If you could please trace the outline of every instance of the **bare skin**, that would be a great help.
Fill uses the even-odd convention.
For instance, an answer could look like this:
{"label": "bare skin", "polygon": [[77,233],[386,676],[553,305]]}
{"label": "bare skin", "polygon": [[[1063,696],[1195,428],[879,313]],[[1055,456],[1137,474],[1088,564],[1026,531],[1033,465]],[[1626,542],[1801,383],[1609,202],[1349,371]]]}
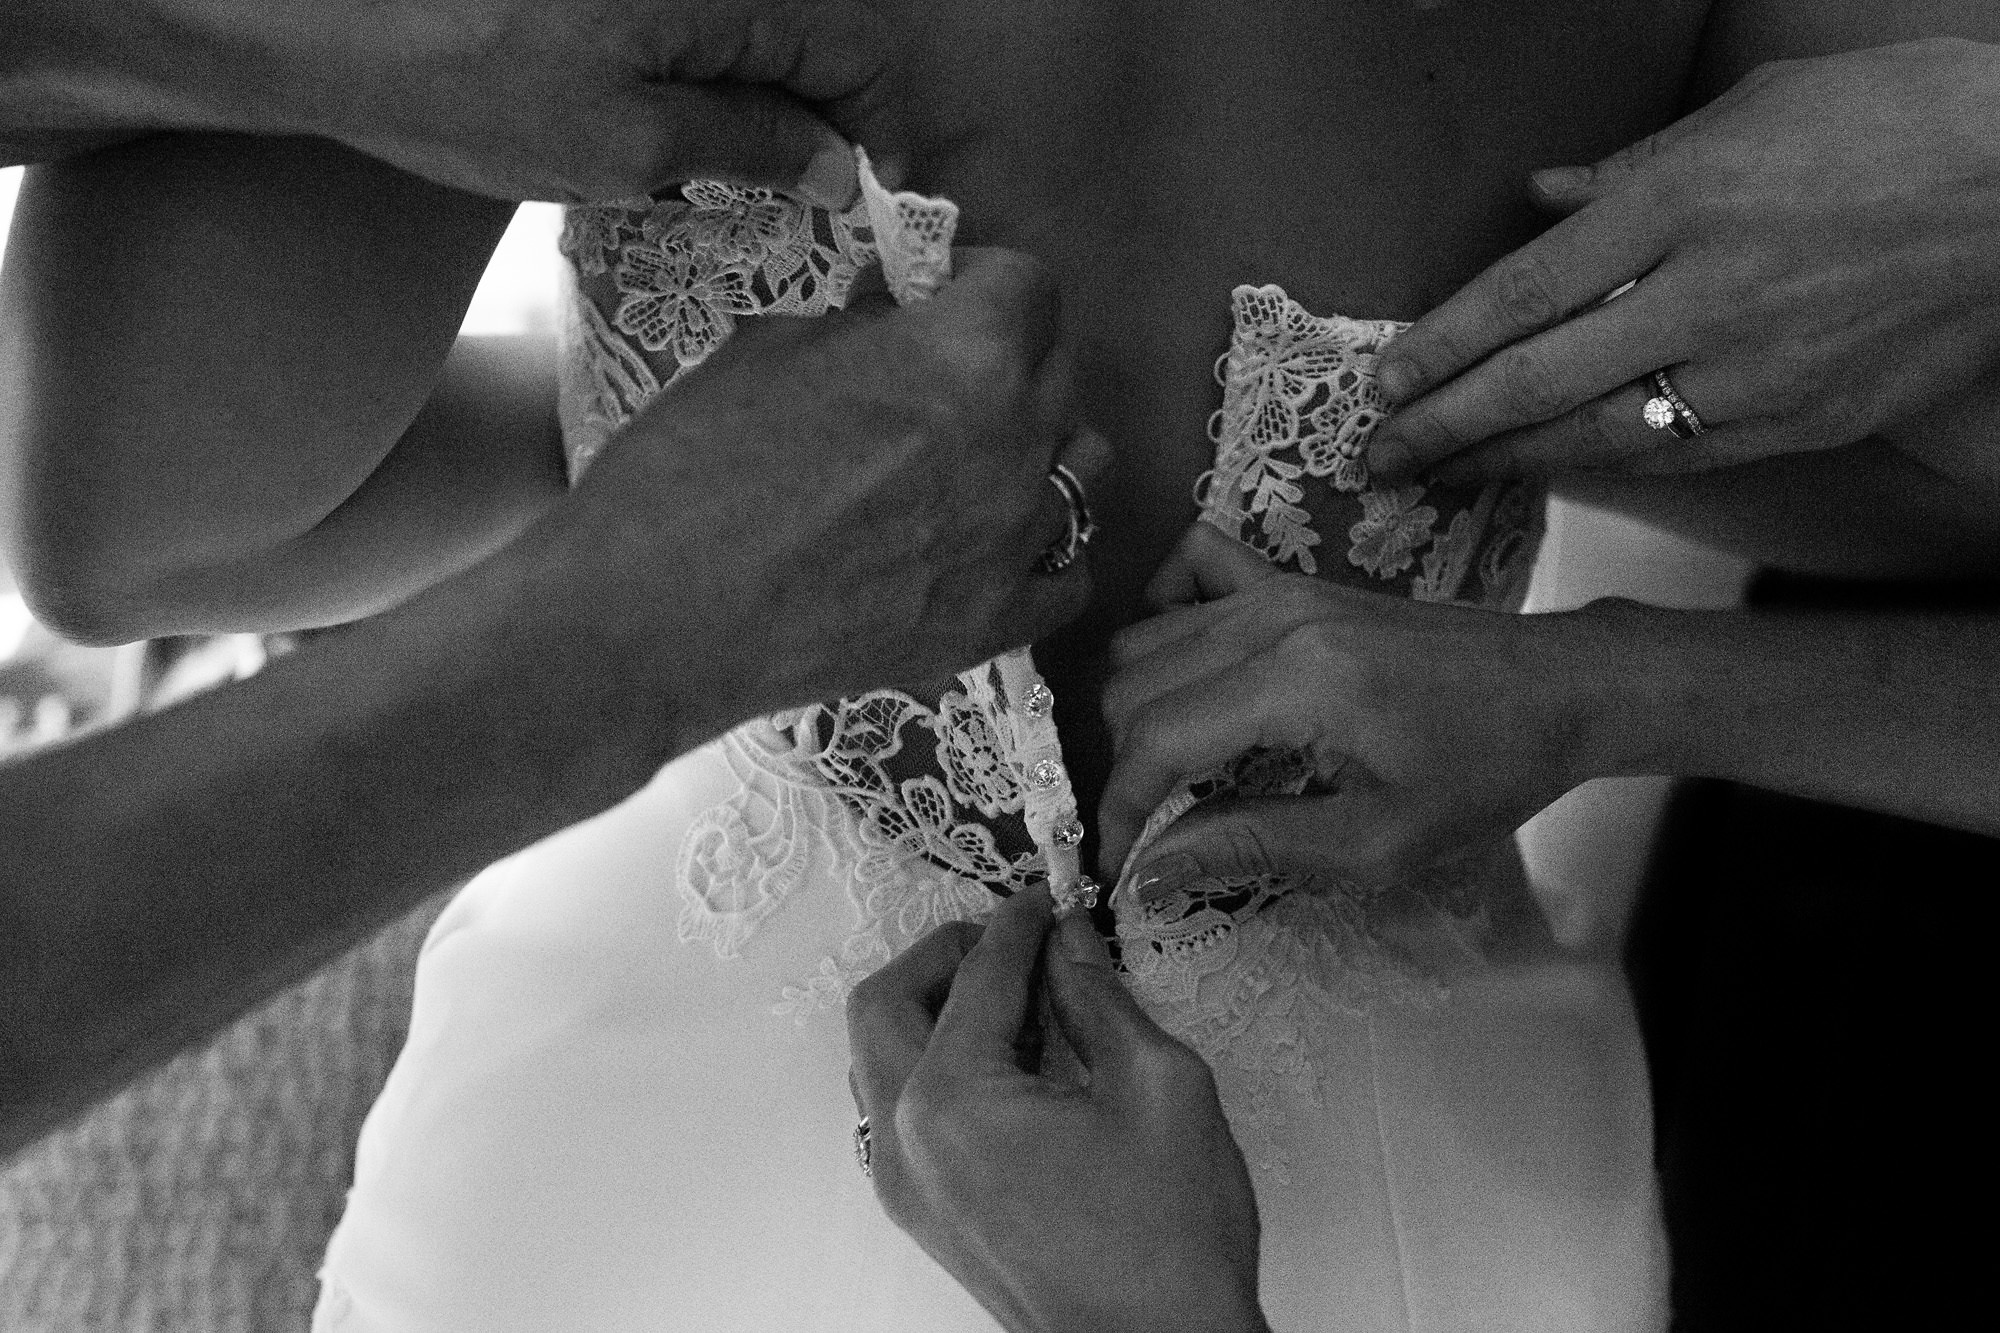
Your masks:
{"label": "bare skin", "polygon": [[[1705,3],[1613,6],[1550,0],[1500,11],[1456,5],[1355,13],[1309,6],[1223,12],[1006,0],[899,17],[917,55],[891,93],[924,108],[908,160],[908,180],[962,204],[966,240],[1014,245],[1048,261],[1065,287],[1064,324],[1082,346],[1085,398],[1119,457],[1102,505],[1094,611],[1041,655],[1061,699],[1067,752],[1087,807],[1108,770],[1109,747],[1094,706],[1109,634],[1144,613],[1143,586],[1192,513],[1187,496],[1213,451],[1201,428],[1216,399],[1209,368],[1227,336],[1226,295],[1236,282],[1277,280],[1310,309],[1369,317],[1415,317],[1541,225],[1520,183],[1541,164],[1597,159],[1673,120],[1687,101],[1770,59],[1978,26],[1982,7],[1937,5],[1884,17],[1871,6],[1805,7],[1765,0],[1734,0],[1711,17]],[[1968,552],[1991,548],[1992,515],[1907,457],[1871,455],[1867,503],[1840,512],[1809,497],[1852,494],[1850,459],[1809,459],[1699,495],[1656,486],[1618,501],[1648,510],[1694,510],[1706,536],[1754,541],[1762,558],[1819,568],[1828,549],[1865,569],[1877,551],[1900,571],[1962,568]],[[355,216],[353,250],[300,286],[293,310],[348,310],[369,281],[394,281],[393,256],[455,272],[495,222],[478,204],[423,207],[392,217],[376,204],[379,167],[328,157],[321,208]],[[55,341],[46,381],[78,386],[57,401],[72,413],[90,385],[132,387],[118,421],[144,420],[149,389],[180,354],[172,345],[119,337],[117,292],[143,280],[144,254],[63,255],[56,225],[36,228],[31,205],[19,251],[46,255],[26,282],[100,305],[95,329]],[[406,362],[391,354],[392,327],[376,328],[368,345],[375,361],[407,367],[389,379],[315,381],[329,413],[378,416],[352,467],[363,474],[390,451],[427,391],[457,299],[450,290],[418,288],[397,319],[427,328]],[[310,238],[242,221],[232,225],[238,273],[191,268],[186,307],[217,360],[260,355],[249,320],[201,320],[202,302],[264,269],[290,273]],[[59,168],[78,182],[69,212],[142,207],[168,227],[195,193],[147,174],[143,159]],[[100,476],[160,465],[128,429],[69,429],[60,453],[113,451],[92,464]],[[203,419],[226,422],[262,408],[270,393],[210,379]],[[294,515],[317,518],[336,509],[351,481],[337,480]],[[225,451],[263,463],[273,442],[255,434]],[[78,293],[73,275],[88,266],[102,291]],[[142,498],[167,493],[156,477],[131,489]],[[257,556],[253,533],[236,548],[239,560]],[[1797,523],[1772,521],[1787,496]],[[118,530],[154,527],[128,512]],[[31,402],[31,419],[58,419]]]}
{"label": "bare skin", "polygon": [[880,118],[873,85],[898,48],[877,11],[858,0],[87,0],[54,0],[0,10],[0,163],[48,162],[166,130],[267,135],[316,134],[450,187],[503,200],[627,199],[696,174],[782,186],[837,207],[851,198],[857,182],[842,130],[859,118]]}

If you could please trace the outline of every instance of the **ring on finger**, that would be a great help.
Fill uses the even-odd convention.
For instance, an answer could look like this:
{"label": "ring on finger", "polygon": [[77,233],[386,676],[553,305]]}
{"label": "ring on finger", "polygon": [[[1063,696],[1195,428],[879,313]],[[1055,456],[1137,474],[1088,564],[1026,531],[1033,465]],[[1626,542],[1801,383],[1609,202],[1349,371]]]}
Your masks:
{"label": "ring on finger", "polygon": [[853,1149],[858,1167],[864,1176],[872,1177],[872,1136],[870,1118],[864,1115],[859,1118],[853,1132]]}
{"label": "ring on finger", "polygon": [[1060,573],[1074,563],[1083,548],[1090,543],[1098,531],[1082,482],[1073,471],[1061,462],[1055,462],[1047,475],[1049,481],[1063,498],[1066,509],[1067,526],[1064,537],[1047,548],[1038,556],[1035,567],[1038,572],[1051,574]]}
{"label": "ring on finger", "polygon": [[1691,439],[1703,434],[1705,429],[1699,417],[1675,388],[1665,369],[1653,371],[1650,378],[1653,395],[1646,400],[1642,410],[1645,423],[1654,430],[1665,429],[1680,439]]}

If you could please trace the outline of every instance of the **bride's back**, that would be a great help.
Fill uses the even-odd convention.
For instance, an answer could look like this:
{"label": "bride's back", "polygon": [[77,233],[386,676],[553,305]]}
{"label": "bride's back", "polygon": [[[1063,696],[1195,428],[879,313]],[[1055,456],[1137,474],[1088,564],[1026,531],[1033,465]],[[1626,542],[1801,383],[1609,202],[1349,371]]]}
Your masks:
{"label": "bride's back", "polygon": [[[1314,314],[1412,319],[1532,233],[1538,222],[1524,190],[1527,173],[1541,166],[1592,161],[1674,118],[1693,68],[1708,0],[1528,0],[1516,4],[1289,0],[1223,5],[1091,0],[946,0],[923,19],[914,71],[903,86],[918,146],[908,174],[913,185],[961,204],[961,241],[1017,246],[1055,266],[1063,287],[1067,327],[1086,349],[1086,412],[1118,445],[1118,462],[1098,501],[1106,532],[1092,550],[1099,590],[1094,612],[1039,655],[1062,695],[1111,631],[1137,617],[1144,581],[1195,512],[1191,488],[1215,456],[1204,426],[1220,400],[1212,365],[1229,340],[1229,293],[1239,283],[1277,283]],[[1089,805],[1104,758],[1091,709],[1064,716],[1066,753]],[[1335,558],[1332,572],[1372,581]]]}

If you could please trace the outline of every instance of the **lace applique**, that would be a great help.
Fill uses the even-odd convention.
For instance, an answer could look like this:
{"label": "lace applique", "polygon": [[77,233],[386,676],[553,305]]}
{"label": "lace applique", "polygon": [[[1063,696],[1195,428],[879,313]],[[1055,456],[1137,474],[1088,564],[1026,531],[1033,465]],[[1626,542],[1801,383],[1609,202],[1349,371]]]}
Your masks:
{"label": "lace applique", "polygon": [[[854,932],[812,977],[786,989],[778,1010],[803,1017],[840,1001],[855,982],[939,923],[988,912],[996,898],[1047,877],[1060,897],[1089,898],[1076,850],[1083,834],[1054,727],[1051,695],[1024,648],[960,675],[933,707],[898,691],[878,691],[747,727],[719,743],[739,782],[734,797],[700,814],[684,840],[677,871],[683,902],[678,935],[731,958],[802,884],[844,882],[859,918]],[[861,203],[839,216],[760,189],[694,181],[667,203],[571,209],[562,246],[581,276],[609,278],[610,320],[580,286],[567,325],[563,415],[573,477],[578,477],[607,438],[664,385],[643,353],[661,354],[666,386],[699,365],[727,339],[738,317],[769,313],[817,315],[843,302],[860,268],[880,258],[891,293],[900,301],[924,299],[949,279],[956,205],[883,188],[860,153]]]}
{"label": "lace applique", "polygon": [[565,366],[558,385],[558,402],[571,484],[576,483],[610,437],[661,389],[660,383],[646,362],[621,339],[589,300],[573,292],[565,305],[562,345]]}
{"label": "lace applique", "polygon": [[872,223],[887,286],[898,305],[929,297],[951,277],[951,242],[958,222],[958,206],[946,200],[928,198],[907,192],[890,193],[878,180],[864,150],[857,150],[862,204]]}
{"label": "lace applique", "polygon": [[[1209,1060],[1252,1162],[1283,1175],[1274,1101],[1283,1093],[1319,1102],[1312,1036],[1383,1003],[1430,1004],[1444,998],[1446,978],[1476,960],[1489,927],[1488,894],[1502,892],[1519,877],[1511,843],[1390,890],[1298,877],[1243,877],[1183,885],[1156,902],[1140,902],[1131,880],[1155,837],[1199,802],[1219,795],[1297,795],[1313,780],[1311,756],[1256,749],[1177,793],[1154,812],[1129,858],[1113,901],[1123,964],[1135,993],[1163,1026]],[[1312,316],[1275,286],[1242,287],[1234,293],[1235,334],[1217,369],[1224,403],[1210,421],[1217,462],[1196,489],[1205,520],[1281,565],[1292,562],[1301,572],[1392,592],[1405,579],[1412,598],[1508,606],[1521,595],[1539,521],[1541,493],[1533,487],[1371,489],[1362,451],[1385,412],[1373,378],[1377,355],[1403,325]],[[1346,560],[1321,564],[1321,526],[1345,518]]]}
{"label": "lace applique", "polygon": [[[1313,316],[1276,286],[1238,286],[1233,295],[1234,330],[1230,347],[1216,365],[1224,401],[1208,427],[1217,448],[1215,465],[1196,485],[1203,519],[1281,565],[1294,564],[1301,573],[1321,574],[1322,524],[1339,514],[1359,512],[1347,528],[1346,563],[1379,583],[1409,578],[1409,594],[1423,600],[1465,600],[1471,574],[1482,576],[1477,602],[1498,605],[1524,593],[1528,562],[1517,559],[1537,529],[1540,491],[1532,487],[1496,485],[1479,492],[1411,486],[1387,491],[1371,490],[1365,459],[1366,441],[1386,414],[1373,374],[1380,351],[1406,324]],[[1505,510],[1519,529],[1510,541],[1499,524],[1500,496],[1511,490],[1524,500]],[[1449,513],[1444,532],[1435,527]]]}

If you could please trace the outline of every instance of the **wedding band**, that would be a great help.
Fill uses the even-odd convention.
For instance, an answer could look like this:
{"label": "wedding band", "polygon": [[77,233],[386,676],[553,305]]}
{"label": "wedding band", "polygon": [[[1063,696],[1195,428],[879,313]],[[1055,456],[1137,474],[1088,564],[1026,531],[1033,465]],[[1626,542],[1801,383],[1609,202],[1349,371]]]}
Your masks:
{"label": "wedding band", "polygon": [[1646,401],[1642,410],[1645,423],[1654,430],[1667,429],[1678,439],[1689,439],[1702,435],[1705,429],[1698,416],[1675,389],[1665,369],[1652,372],[1651,379],[1657,393]]}
{"label": "wedding band", "polygon": [[858,1120],[853,1133],[853,1147],[858,1167],[864,1176],[872,1177],[872,1138],[869,1117],[863,1116]]}
{"label": "wedding band", "polygon": [[1080,479],[1064,464],[1057,462],[1049,470],[1048,479],[1063,498],[1067,512],[1067,529],[1063,539],[1052,544],[1039,555],[1035,567],[1038,572],[1053,574],[1061,572],[1073,564],[1081,550],[1091,542],[1098,530]]}

